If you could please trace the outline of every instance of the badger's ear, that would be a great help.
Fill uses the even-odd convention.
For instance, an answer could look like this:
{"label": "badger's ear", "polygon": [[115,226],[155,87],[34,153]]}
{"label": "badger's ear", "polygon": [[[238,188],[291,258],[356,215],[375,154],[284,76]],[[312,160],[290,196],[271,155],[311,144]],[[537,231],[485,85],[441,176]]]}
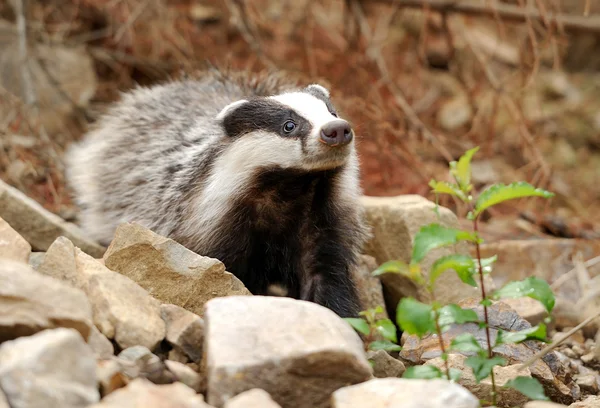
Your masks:
{"label": "badger's ear", "polygon": [[230,114],[236,110],[238,108],[249,101],[242,99],[229,104],[226,106],[217,114],[216,119],[221,122]]}
{"label": "badger's ear", "polygon": [[328,89],[318,84],[312,84],[306,87],[306,91],[309,93],[317,93],[326,98],[330,98],[330,93]]}

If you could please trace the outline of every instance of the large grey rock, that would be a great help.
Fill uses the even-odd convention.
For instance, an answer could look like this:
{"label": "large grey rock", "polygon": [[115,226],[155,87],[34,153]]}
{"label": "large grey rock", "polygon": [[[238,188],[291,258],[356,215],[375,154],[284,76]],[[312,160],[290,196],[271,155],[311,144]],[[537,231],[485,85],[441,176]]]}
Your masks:
{"label": "large grey rock", "polygon": [[33,335],[6,342],[0,345],[0,387],[5,393],[11,408],[45,408],[50,407],[73,408],[83,408],[99,400],[95,371],[96,367],[95,359],[92,351],[78,332],[72,329],[60,328],[58,329],[46,330]]}
{"label": "large grey rock", "polygon": [[163,303],[178,305],[202,317],[204,303],[215,297],[250,294],[241,281],[231,273],[225,271],[225,266],[221,261],[194,253],[171,239],[162,237],[136,223],[124,223],[117,228],[115,235],[103,259],[107,267],[128,277],[147,290],[150,294]]}
{"label": "large grey rock", "polygon": [[404,373],[406,369],[403,362],[393,357],[385,350],[379,350],[375,351],[367,351],[367,359],[372,363],[374,376],[379,378],[394,377],[401,377]]}
{"label": "large grey rock", "polygon": [[176,305],[164,304],[161,307],[161,314],[166,326],[166,339],[173,347],[178,349],[190,358],[193,362],[199,362],[202,357],[204,334],[204,322],[202,318]]}
{"label": "large grey rock", "polygon": [[207,400],[211,405],[220,406],[235,395],[254,388],[265,389],[283,408],[328,407],[330,393],[345,385],[364,381],[371,377],[371,369],[365,356],[361,340],[351,327],[330,310],[315,303],[279,297],[247,296],[238,296],[213,299],[206,303],[205,322],[205,351],[207,358],[208,392]]}
{"label": "large grey rock", "polygon": [[0,259],[4,258],[27,263],[31,252],[31,245],[12,228],[7,222],[0,218]]}
{"label": "large grey rock", "polygon": [[253,390],[246,391],[232,398],[225,403],[224,408],[281,408],[280,405],[275,402],[267,392],[261,389],[251,389]]}
{"label": "large grey rock", "polygon": [[[377,197],[363,196],[361,200],[365,210],[366,218],[372,229],[372,237],[365,246],[364,252],[374,257],[379,264],[392,260],[410,261],[413,248],[413,241],[420,228],[431,223],[438,223],[443,226],[457,228],[458,224],[457,218],[451,210],[439,206],[439,220],[434,210],[436,204],[418,195],[402,195],[394,197]],[[389,273],[381,275],[386,300],[394,309],[401,298],[411,296],[428,303],[432,299],[425,287],[418,287],[410,280],[398,274]],[[459,279],[454,271],[449,270],[445,272],[438,278],[434,292],[437,300],[444,304],[457,302],[465,298],[478,296],[478,289],[465,284]],[[468,253],[467,248],[462,245],[434,249],[420,262],[426,275],[431,266],[439,257],[455,253]]]}
{"label": "large grey rock", "polygon": [[92,327],[92,313],[90,304],[83,292],[64,283],[33,271],[27,264],[9,260],[0,259],[0,342],[22,336],[27,336],[48,328],[65,327],[76,329],[86,340]]}
{"label": "large grey rock", "polygon": [[460,385],[439,379],[429,380],[387,378],[385,379],[375,379],[359,384],[342,388],[334,392],[331,399],[331,408],[389,408],[394,407],[419,408],[423,407],[432,408],[476,408],[480,406],[477,398]]}
{"label": "large grey rock", "polygon": [[165,337],[165,324],[160,315],[160,303],[147,293],[144,289],[128,278],[107,268],[100,262],[75,247],[67,238],[60,237],[49,248],[39,269],[40,272],[68,282],[73,286],[82,289],[87,295],[92,306],[94,324],[107,338],[115,340],[121,348],[141,345],[153,350]]}
{"label": "large grey rock", "polygon": [[167,385],[156,385],[149,381],[141,378],[134,380],[125,387],[117,390],[102,399],[101,402],[90,406],[87,408],[197,408],[213,408],[204,402],[204,399],[201,394],[196,394],[194,390],[179,382]]}
{"label": "large grey rock", "polygon": [[101,257],[104,252],[105,248],[87,238],[83,232],[75,225],[67,222],[61,218],[45,209],[39,204],[15,188],[0,180],[0,216],[16,231],[29,242],[34,251],[46,251],[57,237],[64,236],[85,252],[97,258]]}

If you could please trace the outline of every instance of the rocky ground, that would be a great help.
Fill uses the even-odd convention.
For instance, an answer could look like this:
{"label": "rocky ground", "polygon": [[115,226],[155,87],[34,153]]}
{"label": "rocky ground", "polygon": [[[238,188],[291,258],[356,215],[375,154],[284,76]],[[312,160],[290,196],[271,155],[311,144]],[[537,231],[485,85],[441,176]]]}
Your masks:
{"label": "rocky ground", "polygon": [[[312,303],[280,297],[253,296],[218,260],[197,255],[176,243],[135,224],[121,225],[108,249],[91,242],[74,226],[51,214],[8,185],[0,184],[0,407],[20,408],[39,407],[178,407],[326,407],[339,408],[425,406],[433,408],[479,407],[479,399],[489,395],[490,383],[485,380],[477,384],[464,364],[465,354],[450,354],[449,365],[464,372],[459,382],[401,379],[406,367],[418,364],[442,365],[437,339],[402,335],[402,352],[367,351],[363,339],[344,321],[328,309]],[[596,343],[597,321],[569,337],[562,345],[517,374],[518,366],[542,348],[532,341],[497,349],[509,364],[494,371],[500,386],[518,375],[530,375],[539,380],[554,403],[531,402],[513,389],[501,388],[498,407],[599,407],[600,357]],[[421,225],[434,221],[433,203],[417,195],[385,198],[364,197],[363,202],[374,233],[354,277],[360,289],[364,308],[379,306],[409,295],[425,300],[427,294],[393,275],[383,275],[382,282],[369,274],[385,258],[405,259],[414,235]],[[540,275],[560,289],[573,281],[584,282],[564,292],[589,301],[573,306],[573,301],[557,289],[559,304],[553,318],[555,340],[597,309],[597,269],[589,262],[575,265],[575,273],[566,262],[550,262],[549,268],[531,269],[527,258],[566,250],[598,255],[598,242],[558,241],[538,242],[546,247],[545,252],[518,242],[496,244],[485,249],[503,254],[508,246],[520,245],[520,264],[503,263],[505,270],[498,269],[496,285],[521,273]],[[522,330],[546,317],[535,302],[528,298],[496,303],[489,309],[492,332]],[[474,288],[460,284],[452,272],[441,276],[437,300],[456,303],[481,313]],[[482,339],[481,328],[466,323],[444,334],[446,342],[465,330]],[[457,225],[456,216],[442,207],[440,220],[447,225]],[[562,278],[574,274],[569,282],[561,283]]]}

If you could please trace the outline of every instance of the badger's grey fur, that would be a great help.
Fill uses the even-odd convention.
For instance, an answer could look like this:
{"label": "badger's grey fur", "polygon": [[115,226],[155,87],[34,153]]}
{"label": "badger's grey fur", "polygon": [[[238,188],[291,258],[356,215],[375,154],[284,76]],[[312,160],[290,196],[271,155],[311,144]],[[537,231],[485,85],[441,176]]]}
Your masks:
{"label": "badger's grey fur", "polygon": [[350,275],[367,234],[358,199],[360,194],[358,161],[353,139],[346,145],[327,144],[321,131],[339,122],[327,90],[323,86],[294,87],[268,77],[259,80],[241,75],[208,74],[198,79],[174,81],[148,88],[138,88],[127,94],[104,115],[80,144],[70,147],[66,156],[68,178],[82,211],[80,216],[83,228],[97,240],[106,244],[111,240],[118,223],[137,222],[162,235],[169,236],[199,254],[219,259],[255,294],[266,294],[270,285],[282,285],[291,297],[304,299],[324,305],[342,316],[356,316],[359,310],[358,297]]}

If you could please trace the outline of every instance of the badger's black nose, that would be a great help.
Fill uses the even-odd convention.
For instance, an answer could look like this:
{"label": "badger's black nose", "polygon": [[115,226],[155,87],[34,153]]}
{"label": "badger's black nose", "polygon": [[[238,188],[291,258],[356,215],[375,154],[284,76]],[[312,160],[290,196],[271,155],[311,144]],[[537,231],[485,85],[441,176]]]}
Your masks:
{"label": "badger's black nose", "polygon": [[321,131],[320,137],[322,142],[330,146],[340,146],[348,144],[353,138],[353,133],[351,127],[349,123],[343,120],[334,120],[322,126]]}

